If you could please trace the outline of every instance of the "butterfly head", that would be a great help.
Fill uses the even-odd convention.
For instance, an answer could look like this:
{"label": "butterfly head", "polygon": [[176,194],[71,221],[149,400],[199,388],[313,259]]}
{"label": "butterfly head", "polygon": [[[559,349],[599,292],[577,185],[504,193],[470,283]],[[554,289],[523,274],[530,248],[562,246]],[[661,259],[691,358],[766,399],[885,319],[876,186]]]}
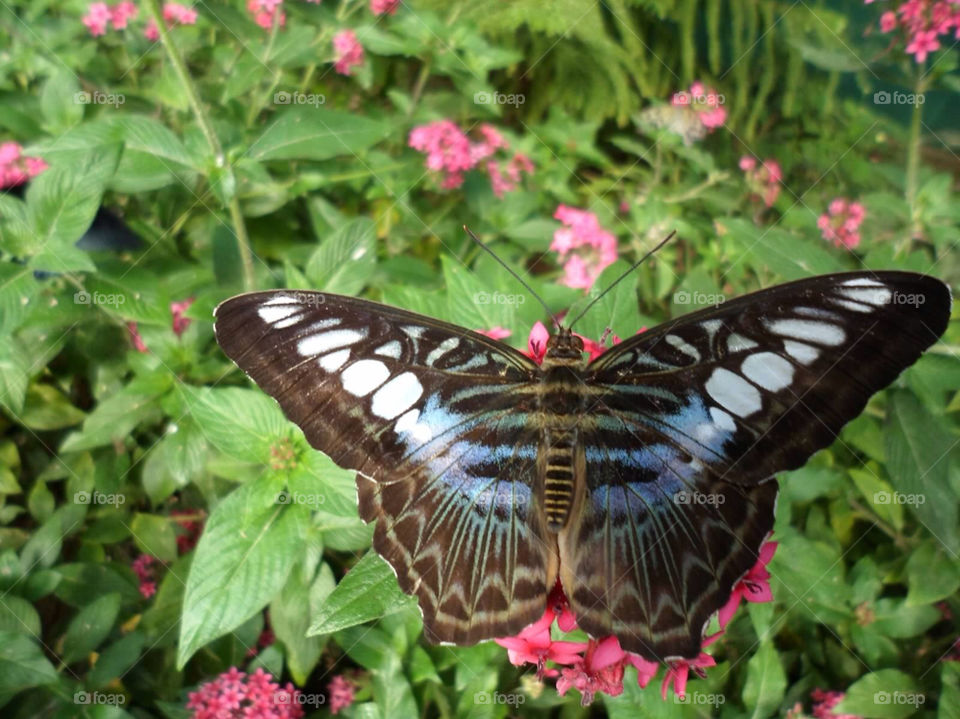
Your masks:
{"label": "butterfly head", "polygon": [[573,334],[571,330],[560,326],[557,333],[551,336],[547,343],[544,362],[554,365],[581,365],[583,360],[584,344],[581,338]]}

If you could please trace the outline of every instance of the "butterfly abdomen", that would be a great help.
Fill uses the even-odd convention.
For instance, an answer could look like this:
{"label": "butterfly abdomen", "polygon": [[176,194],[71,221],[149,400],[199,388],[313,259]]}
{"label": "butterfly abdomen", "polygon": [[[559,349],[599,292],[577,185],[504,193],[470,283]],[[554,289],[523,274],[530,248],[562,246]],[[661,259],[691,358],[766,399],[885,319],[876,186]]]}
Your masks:
{"label": "butterfly abdomen", "polygon": [[562,365],[547,369],[542,380],[539,403],[542,421],[538,458],[540,497],[548,530],[558,534],[566,525],[576,503],[578,491],[583,484],[583,453],[580,447],[578,425],[583,415],[584,399],[584,385],[576,370],[566,365]]}

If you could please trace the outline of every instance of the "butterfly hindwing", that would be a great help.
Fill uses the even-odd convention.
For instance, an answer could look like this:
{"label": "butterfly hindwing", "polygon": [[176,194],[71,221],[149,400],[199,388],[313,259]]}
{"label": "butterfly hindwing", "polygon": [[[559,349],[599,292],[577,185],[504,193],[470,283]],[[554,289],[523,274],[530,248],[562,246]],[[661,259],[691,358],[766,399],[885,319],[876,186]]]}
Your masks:
{"label": "butterfly hindwing", "polygon": [[561,577],[582,627],[597,635],[616,633],[625,647],[650,658],[695,657],[699,650],[704,622],[727,601],[736,580],[755,563],[761,544],[772,527],[776,489],[773,474],[801,466],[814,452],[833,442],[842,426],[860,413],[871,395],[891,382],[943,333],[950,313],[949,289],[937,280],[910,273],[884,272],[822,276],[783,285],[680,318],[619,344],[589,364],[584,376],[596,401],[581,426],[580,439],[585,451],[586,497],[560,539]]}
{"label": "butterfly hindwing", "polygon": [[356,470],[361,518],[376,521],[374,548],[392,565],[405,592],[418,595],[427,634],[432,640],[465,643],[516,632],[541,615],[556,573],[555,539],[548,539],[532,491],[538,436],[530,418],[536,364],[507,346],[465,329],[365,300],[311,292],[277,291],[246,294],[226,301],[216,311],[216,335],[225,352],[267,392],[277,400],[288,417],[300,426],[311,445],[345,468]]}

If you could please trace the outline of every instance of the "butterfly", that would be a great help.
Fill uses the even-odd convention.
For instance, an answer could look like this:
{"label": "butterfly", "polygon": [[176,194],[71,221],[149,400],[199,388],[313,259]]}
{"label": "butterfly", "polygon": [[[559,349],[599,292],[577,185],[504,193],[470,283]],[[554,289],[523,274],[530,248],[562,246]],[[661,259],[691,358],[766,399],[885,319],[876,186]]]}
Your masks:
{"label": "butterfly", "polygon": [[736,582],[756,563],[760,547],[773,528],[778,472],[801,467],[813,453],[833,442],[842,426],[862,411],[871,395],[890,383],[944,333],[951,309],[950,290],[937,279],[913,273],[886,271],[824,275],[787,283],[706,308],[631,337],[585,363],[582,340],[562,325],[550,339],[541,365],[502,342],[459,326],[363,299],[297,290],[254,292],[227,299],[216,309],[215,334],[224,352],[276,401],[312,445],[342,467],[356,471],[360,517],[375,524],[373,547],[394,568],[402,591],[417,596],[428,640],[462,645],[516,633],[542,615],[558,576],[581,628],[594,637],[617,635],[623,648],[655,661],[697,657],[708,620],[726,603]]}

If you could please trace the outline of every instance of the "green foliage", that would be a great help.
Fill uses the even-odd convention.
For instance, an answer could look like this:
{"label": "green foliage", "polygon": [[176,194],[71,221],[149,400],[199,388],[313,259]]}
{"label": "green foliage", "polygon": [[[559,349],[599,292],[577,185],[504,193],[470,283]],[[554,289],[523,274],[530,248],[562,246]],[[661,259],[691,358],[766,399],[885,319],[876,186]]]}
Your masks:
{"label": "green foliage", "polygon": [[[393,16],[374,17],[364,0],[285,3],[286,25],[268,32],[254,23],[240,0],[197,4],[199,23],[167,30],[168,49],[142,38],[142,23],[93,39],[80,22],[85,3],[11,2],[1,11],[0,142],[15,140],[49,165],[21,195],[0,193],[0,710],[7,716],[186,716],[186,694],[231,666],[266,669],[318,697],[335,674],[347,674],[358,689],[348,716],[536,716],[769,717],[812,708],[814,688],[847,693],[836,711],[868,717],[956,716],[960,689],[955,642],[960,611],[959,333],[955,328],[804,468],[782,476],[771,584],[776,601],[740,611],[712,649],[719,664],[688,686],[689,701],[660,697],[660,677],[642,691],[628,668],[621,697],[602,697],[591,711],[513,666],[495,643],[459,648],[429,646],[415,602],[401,593],[389,566],[370,550],[372,530],[357,517],[355,477],[309,447],[299,430],[222,355],[212,336],[212,309],[240,291],[285,286],[364,296],[477,329],[505,328],[521,350],[534,323],[548,320],[539,303],[461,231],[467,224],[554,309],[572,316],[674,228],[679,236],[619,284],[578,322],[577,331],[597,341],[608,327],[620,338],[696,308],[694,298],[728,298],[785,280],[862,267],[913,269],[960,284],[959,217],[951,175],[936,168],[953,159],[952,137],[931,118],[938,101],[956,104],[956,50],[942,50],[920,69],[877,32],[874,5],[724,0],[618,0],[597,4],[562,2],[405,2]],[[499,199],[482,171],[468,172],[462,188],[444,189],[408,142],[411,129],[446,117],[467,130],[489,122],[536,170]],[[590,210],[616,238],[619,257],[587,293],[567,286],[551,243],[559,203]],[[726,124],[688,146],[677,133],[692,119],[667,103],[698,79],[725,95]],[[823,242],[816,219],[835,196],[860,199],[866,207],[862,244],[851,253]],[[784,172],[778,198],[765,207],[736,165],[743,155],[777,159]],[[353,28],[367,52],[351,78],[332,71],[332,35]],[[870,100],[876,90],[927,91],[924,123]],[[138,247],[120,243],[94,221],[103,204],[143,239]],[[514,95],[514,105],[481,102],[477,93]],[[92,695],[117,706],[81,706]]]}

